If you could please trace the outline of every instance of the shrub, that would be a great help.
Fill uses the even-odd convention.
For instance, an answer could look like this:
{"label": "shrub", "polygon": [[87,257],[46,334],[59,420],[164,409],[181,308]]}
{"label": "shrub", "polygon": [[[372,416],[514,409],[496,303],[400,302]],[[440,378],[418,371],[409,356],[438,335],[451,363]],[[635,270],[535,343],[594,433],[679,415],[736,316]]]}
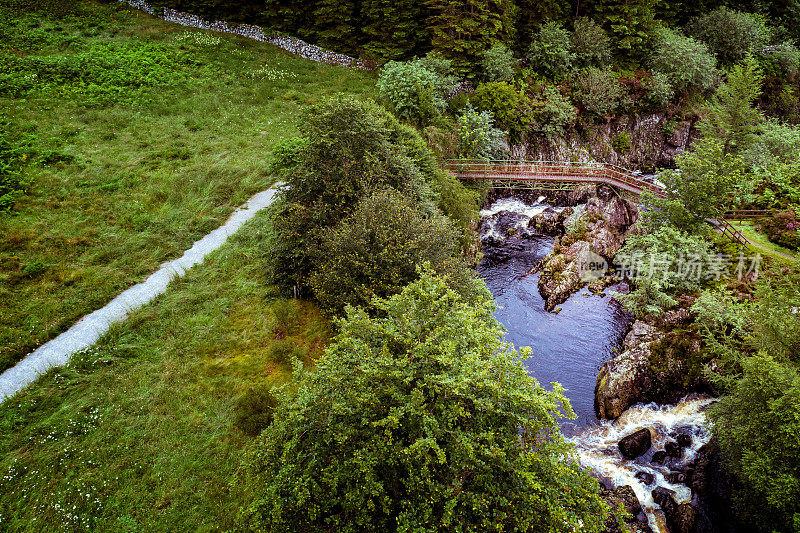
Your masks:
{"label": "shrub", "polygon": [[574,29],[570,36],[570,42],[571,48],[576,57],[576,64],[581,67],[585,67],[594,66],[601,67],[610,62],[612,56],[611,49],[611,41],[604,29],[589,18],[582,17],[576,20],[574,25]]}
{"label": "shrub", "polygon": [[241,514],[244,529],[272,531],[452,531],[475,532],[499,531],[600,532],[609,508],[600,498],[598,482],[577,464],[572,447],[565,440],[556,421],[563,411],[573,414],[559,384],[546,391],[526,371],[519,356],[503,339],[503,329],[492,315],[496,307],[482,281],[471,279],[473,300],[465,300],[449,287],[448,281],[423,270],[419,279],[388,300],[375,300],[376,315],[350,308],[335,340],[313,373],[307,374],[294,398],[281,404],[273,422],[261,435],[246,478],[240,478],[253,492],[253,500]]}
{"label": "shrub", "polygon": [[750,52],[754,52],[763,48],[771,40],[771,31],[768,26],[765,18],[759,15],[732,10],[723,6],[698,19],[690,28],[691,34],[708,45],[711,52],[715,54],[723,65],[731,65],[741,60]]}
{"label": "shrub", "polygon": [[568,98],[562,95],[560,91],[554,86],[549,85],[544,88],[541,101],[535,103],[533,113],[533,122],[531,130],[538,133],[551,140],[565,134],[566,129],[574,124],[577,117],[577,110]]}
{"label": "shrub", "polygon": [[571,49],[570,40],[570,35],[558,22],[552,21],[544,24],[534,36],[529,47],[528,56],[532,68],[547,76],[556,79],[562,79],[572,66],[576,57]]}
{"label": "shrub", "polygon": [[423,126],[427,125],[447,107],[446,97],[453,84],[453,80],[435,71],[431,63],[433,59],[426,62],[421,60],[415,60],[404,62],[391,61],[382,68],[377,83],[378,92],[381,98],[388,103],[398,118]]}
{"label": "shrub", "polygon": [[511,143],[518,142],[530,122],[529,110],[527,108],[527,99],[521,91],[507,82],[487,82],[479,85],[473,93],[472,101],[478,109],[490,111],[498,127],[508,132]]}
{"label": "shrub", "polygon": [[17,132],[10,123],[0,121],[0,213],[9,211],[15,204],[19,196],[25,192],[30,183],[22,176],[22,168],[27,160],[33,137],[32,135],[27,135]]}
{"label": "shrub", "polygon": [[501,43],[497,43],[485,51],[481,55],[481,68],[484,81],[509,81],[513,78],[516,62],[511,51],[506,46]]}
{"label": "shrub", "polygon": [[759,64],[766,74],[775,78],[791,78],[797,75],[800,68],[800,52],[794,44],[790,43],[783,43],[773,52],[759,56]]}
{"label": "shrub", "polygon": [[286,172],[290,171],[301,162],[302,154],[308,147],[309,143],[308,139],[303,137],[291,137],[280,140],[274,147],[271,154],[271,160],[269,166],[269,173],[276,175],[281,175]]}
{"label": "shrub", "polygon": [[627,131],[623,131],[616,135],[613,140],[612,145],[615,151],[622,153],[626,151],[631,148],[632,144],[631,137]]}
{"label": "shrub", "polygon": [[578,99],[585,109],[591,113],[600,116],[611,115],[627,103],[627,92],[625,87],[614,72],[609,70],[603,70],[592,67],[575,74],[573,85]]}
{"label": "shrub", "polygon": [[316,299],[323,308],[335,312],[341,312],[346,305],[367,306],[375,296],[385,297],[398,293],[402,287],[416,278],[418,266],[428,261],[439,271],[450,266],[450,261],[459,251],[458,236],[451,224],[441,215],[430,217],[423,216],[408,199],[396,191],[389,189],[376,192],[361,200],[352,215],[323,234],[318,252],[321,259],[311,278],[311,285]]}
{"label": "shrub", "polygon": [[468,106],[464,112],[457,120],[457,131],[459,142],[458,152],[461,157],[490,160],[497,159],[504,159],[506,155],[504,140],[508,133],[494,127],[494,119],[490,111],[477,112],[472,106]]}
{"label": "shrub", "polygon": [[253,436],[257,435],[272,423],[275,409],[279,406],[279,401],[274,397],[269,389],[264,386],[249,388],[238,401],[235,410],[235,424],[243,432],[248,435]]}
{"label": "shrub", "polygon": [[649,62],[652,69],[665,75],[672,87],[677,90],[685,90],[692,89],[702,91],[707,91],[713,88],[720,78],[716,65],[716,60],[705,44],[690,37],[685,36],[673,30],[663,28],[656,33],[654,50]]}
{"label": "shrub", "polygon": [[800,249],[800,222],[794,212],[790,211],[778,212],[768,218],[761,220],[760,224],[770,241],[789,249],[794,250]]}
{"label": "shrub", "polygon": [[650,77],[646,80],[645,85],[646,91],[645,100],[649,103],[658,107],[662,107],[668,104],[671,100],[674,94],[674,90],[670,82],[669,76],[661,72],[653,72]]}

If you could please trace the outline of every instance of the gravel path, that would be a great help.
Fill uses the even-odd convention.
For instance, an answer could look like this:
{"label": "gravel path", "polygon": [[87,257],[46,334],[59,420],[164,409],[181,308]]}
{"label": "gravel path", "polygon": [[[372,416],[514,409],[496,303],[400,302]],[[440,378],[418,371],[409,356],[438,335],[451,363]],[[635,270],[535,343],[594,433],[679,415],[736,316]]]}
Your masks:
{"label": "gravel path", "polygon": [[224,224],[198,241],[179,258],[162,264],[158,270],[144,281],[123,292],[104,307],[82,318],[68,330],[30,353],[16,365],[0,374],[0,403],[20,391],[50,369],[68,363],[73,354],[91,346],[115,323],[125,319],[129,313],[148,303],[164,292],[171,280],[182,276],[195,265],[202,263],[207,254],[217,249],[246,222],[272,203],[275,192],[273,188],[257,194],[236,210]]}

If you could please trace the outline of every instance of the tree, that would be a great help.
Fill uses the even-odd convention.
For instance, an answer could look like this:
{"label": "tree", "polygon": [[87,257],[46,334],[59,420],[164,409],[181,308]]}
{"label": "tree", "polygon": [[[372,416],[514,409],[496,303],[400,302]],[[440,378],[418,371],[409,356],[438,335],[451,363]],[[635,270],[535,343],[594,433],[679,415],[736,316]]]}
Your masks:
{"label": "tree", "polygon": [[562,95],[555,86],[549,85],[542,90],[541,100],[535,101],[533,111],[533,122],[530,130],[551,140],[564,135],[566,129],[574,124],[577,117],[577,110],[568,98]]}
{"label": "tree", "polygon": [[740,157],[725,153],[722,144],[714,139],[705,139],[698,144],[693,151],[685,152],[677,157],[678,171],[669,170],[660,174],[659,178],[666,186],[665,193],[667,198],[658,198],[650,194],[644,194],[641,204],[645,206],[644,225],[651,229],[668,224],[685,231],[695,233],[706,227],[705,219],[714,218],[722,211],[734,207],[744,194],[748,192],[748,185],[743,176],[744,164]]}
{"label": "tree", "polygon": [[596,0],[595,5],[598,20],[604,20],[618,55],[632,63],[637,63],[645,54],[649,47],[657,26],[655,12],[659,0]]}
{"label": "tree", "polygon": [[507,154],[504,143],[507,132],[494,127],[494,119],[490,111],[478,112],[469,104],[457,121],[457,133],[459,141],[458,152],[460,156],[474,159],[497,160],[506,158]]}
{"label": "tree", "polygon": [[513,78],[515,69],[516,62],[511,51],[504,44],[498,43],[481,53],[481,67],[483,79],[487,81],[509,81]]}
{"label": "tree", "polygon": [[511,0],[468,0],[464,1],[446,0],[427,0],[426,4],[431,12],[429,20],[429,30],[431,34],[431,43],[434,49],[440,51],[447,57],[454,60],[456,69],[460,74],[475,75],[475,66],[480,64],[480,54],[497,42],[509,42],[513,39],[515,7]]}
{"label": "tree", "polygon": [[317,254],[324,229],[334,226],[351,212],[362,197],[369,191],[379,188],[391,187],[414,200],[425,213],[435,212],[435,196],[428,183],[436,170],[434,158],[417,132],[400,124],[391,114],[375,104],[338,97],[304,109],[299,127],[305,139],[295,150],[290,150],[289,164],[281,174],[284,184],[272,212],[273,226],[269,241],[268,269],[278,285],[299,295],[307,288],[309,277],[318,259]]}
{"label": "tree", "polygon": [[300,382],[297,394],[280,404],[272,424],[261,435],[251,469],[254,500],[243,512],[245,527],[275,531],[501,531],[597,532],[601,530],[608,510],[598,494],[598,482],[576,464],[573,449],[562,437],[556,419],[571,410],[559,384],[547,392],[526,372],[517,353],[502,340],[503,331],[492,315],[496,306],[481,280],[471,279],[473,299],[468,301],[449,288],[446,280],[423,270],[419,279],[388,300],[375,300],[376,317],[353,307],[339,324],[340,332],[316,368]]}
{"label": "tree", "polygon": [[528,50],[528,56],[532,68],[544,75],[554,79],[560,79],[564,77],[571,67],[576,58],[570,44],[570,35],[559,23],[552,21],[544,24],[534,36]]}
{"label": "tree", "polygon": [[426,22],[430,13],[424,3],[409,0],[367,0],[362,3],[361,14],[362,30],[366,39],[365,50],[369,53],[374,54],[383,59],[394,60],[406,59],[414,55],[421,55],[430,45],[430,35]]}
{"label": "tree", "polygon": [[391,188],[374,192],[362,199],[352,214],[322,234],[319,252],[320,259],[311,278],[311,285],[315,298],[324,309],[340,314],[346,305],[367,307],[374,296],[385,298],[397,293],[407,284],[417,278],[417,267],[427,262],[440,272],[453,268],[466,268],[454,259],[459,253],[458,235],[448,220],[441,215],[426,217],[405,197]]}
{"label": "tree", "polygon": [[772,36],[765,17],[749,13],[733,10],[723,6],[700,18],[690,27],[691,34],[708,45],[712,53],[716,54],[721,64],[727,66],[731,65],[745,58],[748,53],[759,51],[768,44]]}
{"label": "tree", "polygon": [[523,92],[507,82],[487,82],[479,85],[474,92],[472,99],[477,108],[491,112],[498,127],[508,132],[510,143],[519,142],[530,121],[530,110],[528,106],[528,101]]}
{"label": "tree", "polygon": [[716,67],[716,60],[705,44],[690,37],[685,36],[673,30],[663,28],[656,33],[654,50],[649,62],[652,69],[665,75],[674,89],[681,91],[693,90],[707,91],[713,88],[719,79],[719,73]]}
{"label": "tree", "polygon": [[627,92],[625,86],[621,83],[617,74],[610,70],[592,67],[573,73],[573,86],[578,100],[588,112],[601,116],[609,116],[626,104]]}
{"label": "tree", "polygon": [[754,104],[761,94],[764,77],[756,61],[751,57],[734,67],[729,74],[727,82],[719,87],[708,105],[706,118],[700,123],[699,128],[706,138],[715,138],[722,143],[724,153],[737,153],[747,149],[754,141],[753,137],[764,120],[764,114]]}
{"label": "tree", "polygon": [[421,59],[404,62],[397,62],[391,61],[382,68],[378,79],[377,86],[380,97],[389,104],[398,118],[422,126],[427,125],[447,107],[446,97],[448,92],[454,83],[454,78],[442,76],[425,66]]}
{"label": "tree", "polygon": [[570,46],[576,57],[576,62],[578,66],[583,67],[596,66],[600,67],[605,65],[611,61],[611,42],[605,30],[591,19],[585,17],[581,17],[576,20],[574,24],[574,29],[570,35]]}

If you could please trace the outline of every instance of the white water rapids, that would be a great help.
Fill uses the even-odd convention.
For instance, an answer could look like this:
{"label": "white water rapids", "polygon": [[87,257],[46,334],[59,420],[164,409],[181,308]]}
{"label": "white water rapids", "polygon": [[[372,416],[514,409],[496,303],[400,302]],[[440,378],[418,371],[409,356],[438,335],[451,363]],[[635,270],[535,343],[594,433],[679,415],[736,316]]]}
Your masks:
{"label": "white water rapids", "polygon": [[[687,485],[667,482],[666,474],[693,462],[699,449],[709,442],[711,436],[705,425],[704,409],[715,400],[705,397],[683,399],[678,405],[659,406],[654,403],[634,406],[625,411],[617,421],[600,421],[598,425],[588,427],[584,432],[569,439],[577,448],[581,464],[617,487],[628,485],[634,490],[647,515],[649,524],[654,531],[667,532],[663,515],[654,501],[651,492],[659,485],[675,492],[676,503],[690,502],[692,498],[691,490]],[[634,460],[624,459],[619,451],[618,445],[621,439],[642,429],[650,429],[653,447],[644,455]],[[684,449],[681,459],[667,461],[662,465],[653,464],[650,460],[655,451],[663,450],[670,436],[680,432],[692,436],[692,444]],[[655,481],[648,485],[634,476],[640,472],[653,475]]]}

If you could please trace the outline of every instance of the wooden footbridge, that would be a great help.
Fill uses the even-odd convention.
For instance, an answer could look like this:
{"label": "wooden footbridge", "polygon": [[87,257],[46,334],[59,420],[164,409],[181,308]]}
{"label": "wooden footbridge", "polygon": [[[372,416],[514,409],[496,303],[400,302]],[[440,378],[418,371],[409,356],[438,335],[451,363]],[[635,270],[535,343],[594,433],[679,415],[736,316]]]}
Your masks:
{"label": "wooden footbridge", "polygon": [[[601,163],[583,163],[540,161],[490,161],[458,159],[445,162],[445,169],[454,176],[462,180],[488,182],[490,187],[504,189],[563,190],[569,190],[585,184],[605,184],[613,189],[621,196],[637,200],[642,193],[649,192],[658,197],[665,197],[664,188],[639,177],[630,171],[618,166]],[[724,235],[733,241],[742,245],[747,245],[747,241],[741,232],[735,229],[722,215],[707,221]]]}
{"label": "wooden footbridge", "polygon": [[582,163],[539,161],[490,161],[458,159],[446,161],[444,168],[454,176],[465,181],[486,181],[493,188],[521,188],[549,190],[559,190],[570,189],[585,184],[605,184],[616,190],[622,196],[637,198],[646,191],[660,197],[664,197],[664,190],[655,184],[641,178],[630,171],[614,165],[598,163]]}

